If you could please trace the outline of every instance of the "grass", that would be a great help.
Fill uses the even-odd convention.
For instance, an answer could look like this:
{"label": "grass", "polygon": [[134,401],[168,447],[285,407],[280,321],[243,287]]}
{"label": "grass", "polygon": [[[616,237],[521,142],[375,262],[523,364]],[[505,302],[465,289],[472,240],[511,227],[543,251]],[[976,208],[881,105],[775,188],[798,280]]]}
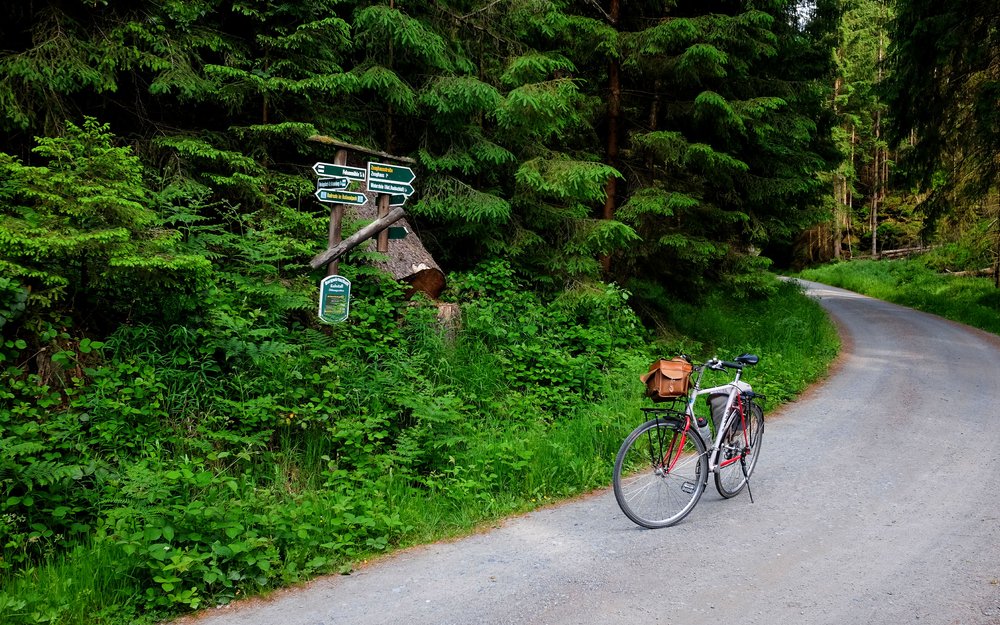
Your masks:
{"label": "grass", "polygon": [[799,275],[803,278],[842,288],[937,315],[996,334],[1000,334],[1000,291],[994,285],[992,278],[948,275],[934,271],[918,259],[880,261],[864,260],[837,263],[802,271]]}
{"label": "grass", "polygon": [[[517,338],[514,353],[536,358],[538,396],[528,396],[509,386],[521,379],[508,377],[497,336],[537,324],[526,306],[502,329],[493,314],[477,338],[471,335],[450,344],[434,334],[416,334],[403,343],[409,352],[387,361],[402,369],[380,389],[371,380],[394,373],[388,369],[366,371],[367,386],[320,386],[346,397],[336,420],[322,421],[322,413],[295,406],[296,420],[309,418],[307,430],[289,424],[270,440],[226,431],[223,418],[213,425],[210,440],[189,440],[175,457],[169,445],[149,448],[150,458],[119,477],[130,492],[115,498],[117,525],[104,521],[106,536],[85,538],[18,569],[0,567],[0,622],[16,625],[42,622],[64,625],[142,623],[326,573],[348,570],[352,563],[399,548],[463,534],[501,518],[609,485],[615,453],[625,436],[644,419],[638,408],[647,404],[639,378],[653,358],[686,350],[698,361],[717,355],[729,359],[745,351],[759,353],[762,362],[747,373],[747,380],[770,398],[767,409],[791,398],[824,373],[839,347],[835,330],[818,305],[792,284],[781,284],[769,300],[750,300],[719,293],[698,305],[674,301],[664,322],[677,332],[671,339],[611,347],[594,361],[601,369],[598,378],[563,370],[579,366],[579,355],[560,356],[553,346],[536,353]],[[604,329],[576,337],[589,328],[552,320],[554,308],[538,311],[556,332],[571,333],[578,351],[600,343]],[[391,394],[399,384],[415,384],[398,406]],[[590,400],[580,400],[578,383],[599,387]],[[207,414],[223,408],[204,395],[200,400]],[[219,574],[244,580],[220,586]],[[357,449],[351,464],[338,455]],[[197,394],[197,386],[178,385],[187,393]],[[231,445],[233,454],[221,457],[224,446]],[[321,401],[306,392],[303,402]],[[392,448],[379,441],[394,439]]]}

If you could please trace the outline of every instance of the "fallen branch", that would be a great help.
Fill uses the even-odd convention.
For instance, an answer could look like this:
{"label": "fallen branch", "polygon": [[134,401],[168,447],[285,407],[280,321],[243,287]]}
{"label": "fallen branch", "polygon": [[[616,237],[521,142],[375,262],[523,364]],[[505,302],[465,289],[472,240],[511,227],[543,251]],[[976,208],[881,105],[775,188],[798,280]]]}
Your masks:
{"label": "fallen branch", "polygon": [[385,216],[369,224],[339,243],[314,257],[310,262],[311,268],[316,269],[338,258],[364,241],[377,234],[405,216],[405,211],[403,207],[395,207]]}

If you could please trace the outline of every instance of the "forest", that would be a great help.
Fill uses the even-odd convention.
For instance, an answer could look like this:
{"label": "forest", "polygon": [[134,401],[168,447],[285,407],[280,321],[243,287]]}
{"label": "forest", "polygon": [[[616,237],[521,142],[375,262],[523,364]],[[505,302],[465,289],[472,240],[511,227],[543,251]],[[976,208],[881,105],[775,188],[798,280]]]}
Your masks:
{"label": "forest", "polygon": [[[12,623],[144,623],[326,573],[350,571],[351,562],[607,484],[609,464],[642,399],[636,380],[651,358],[684,352],[700,357],[756,349],[765,354],[757,384],[776,402],[787,400],[822,373],[838,342],[828,320],[774,273],[822,263],[934,249],[935,271],[988,273],[1000,284],[1000,14],[988,0],[342,0],[24,0],[0,5],[0,619]],[[317,200],[316,162],[363,168],[373,160],[407,166],[416,176],[404,207],[411,234],[443,276],[434,290],[387,271],[387,255],[367,241],[338,258],[336,272],[351,282],[351,311],[343,322],[326,323],[316,316],[321,282],[330,269],[309,264],[330,245],[332,204]],[[346,208],[343,236],[365,227],[375,214]]]}

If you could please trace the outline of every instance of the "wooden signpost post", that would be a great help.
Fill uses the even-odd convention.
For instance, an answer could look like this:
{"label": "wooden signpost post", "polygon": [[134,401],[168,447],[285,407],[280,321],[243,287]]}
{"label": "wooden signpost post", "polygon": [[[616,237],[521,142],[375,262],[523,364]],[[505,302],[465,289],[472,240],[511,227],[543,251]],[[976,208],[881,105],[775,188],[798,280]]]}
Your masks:
{"label": "wooden signpost post", "polygon": [[[338,272],[338,259],[353,248],[372,238],[382,238],[384,255],[371,261],[376,267],[409,286],[409,293],[420,292],[435,300],[445,287],[445,277],[437,263],[407,222],[404,205],[414,192],[413,186],[416,176],[411,166],[416,163],[415,159],[398,156],[343,142],[326,136],[316,135],[309,140],[336,148],[334,163],[318,162],[312,168],[317,177],[316,199],[331,205],[328,248],[314,257],[309,264],[315,270],[325,265],[327,276],[336,276]],[[346,205],[356,216],[371,222],[345,240],[341,236],[341,223]],[[360,167],[347,165],[349,153],[367,155],[373,161]]]}
{"label": "wooden signpost post", "polygon": [[[412,169],[404,166],[380,162],[369,162],[366,168],[346,166],[347,149],[338,149],[333,163],[317,162],[311,167],[318,177],[315,195],[320,202],[332,203],[327,250],[313,258],[309,265],[315,269],[327,264],[327,277],[321,282],[319,318],[325,322],[334,323],[346,320],[349,308],[350,282],[338,275],[339,257],[357,245],[373,236],[377,237],[377,251],[384,253],[389,251],[389,240],[402,240],[410,233],[406,227],[389,227],[406,215],[402,206],[414,192],[412,184],[416,177]],[[368,195],[350,188],[353,183],[364,183],[365,191],[376,193],[377,219],[344,241],[341,236],[344,205],[363,206],[368,203]]]}

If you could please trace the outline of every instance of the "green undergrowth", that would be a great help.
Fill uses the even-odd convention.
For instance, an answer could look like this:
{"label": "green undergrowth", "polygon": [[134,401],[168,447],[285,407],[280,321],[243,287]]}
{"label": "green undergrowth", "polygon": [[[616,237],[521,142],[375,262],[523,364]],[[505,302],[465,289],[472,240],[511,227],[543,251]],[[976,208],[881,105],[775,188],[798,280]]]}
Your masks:
{"label": "green undergrowth", "polygon": [[941,262],[939,256],[931,254],[922,258],[883,261],[863,260],[836,263],[802,271],[801,277],[842,288],[934,314],[996,334],[1000,334],[1000,289],[996,288],[992,277],[960,276],[950,275],[937,270]]}
{"label": "green undergrowth", "polygon": [[754,300],[717,293],[697,304],[658,298],[659,335],[650,333],[632,310],[629,292],[603,284],[544,298],[530,290],[504,263],[493,263],[450,278],[447,299],[460,306],[460,322],[442,323],[430,301],[407,301],[396,284],[358,275],[348,323],[320,327],[307,318],[262,309],[219,291],[204,314],[171,326],[126,325],[106,337],[81,339],[69,328],[51,328],[46,366],[33,366],[27,344],[12,340],[2,345],[0,486],[0,623],[110,624],[151,622],[325,574],[348,571],[359,561],[406,546],[465,533],[499,518],[609,485],[613,460],[622,438],[642,420],[640,376],[653,358],[687,352],[697,359],[753,351],[763,358],[746,378],[776,406],[822,374],[837,350],[837,336],[817,305],[791,284],[775,285],[771,298]]}

